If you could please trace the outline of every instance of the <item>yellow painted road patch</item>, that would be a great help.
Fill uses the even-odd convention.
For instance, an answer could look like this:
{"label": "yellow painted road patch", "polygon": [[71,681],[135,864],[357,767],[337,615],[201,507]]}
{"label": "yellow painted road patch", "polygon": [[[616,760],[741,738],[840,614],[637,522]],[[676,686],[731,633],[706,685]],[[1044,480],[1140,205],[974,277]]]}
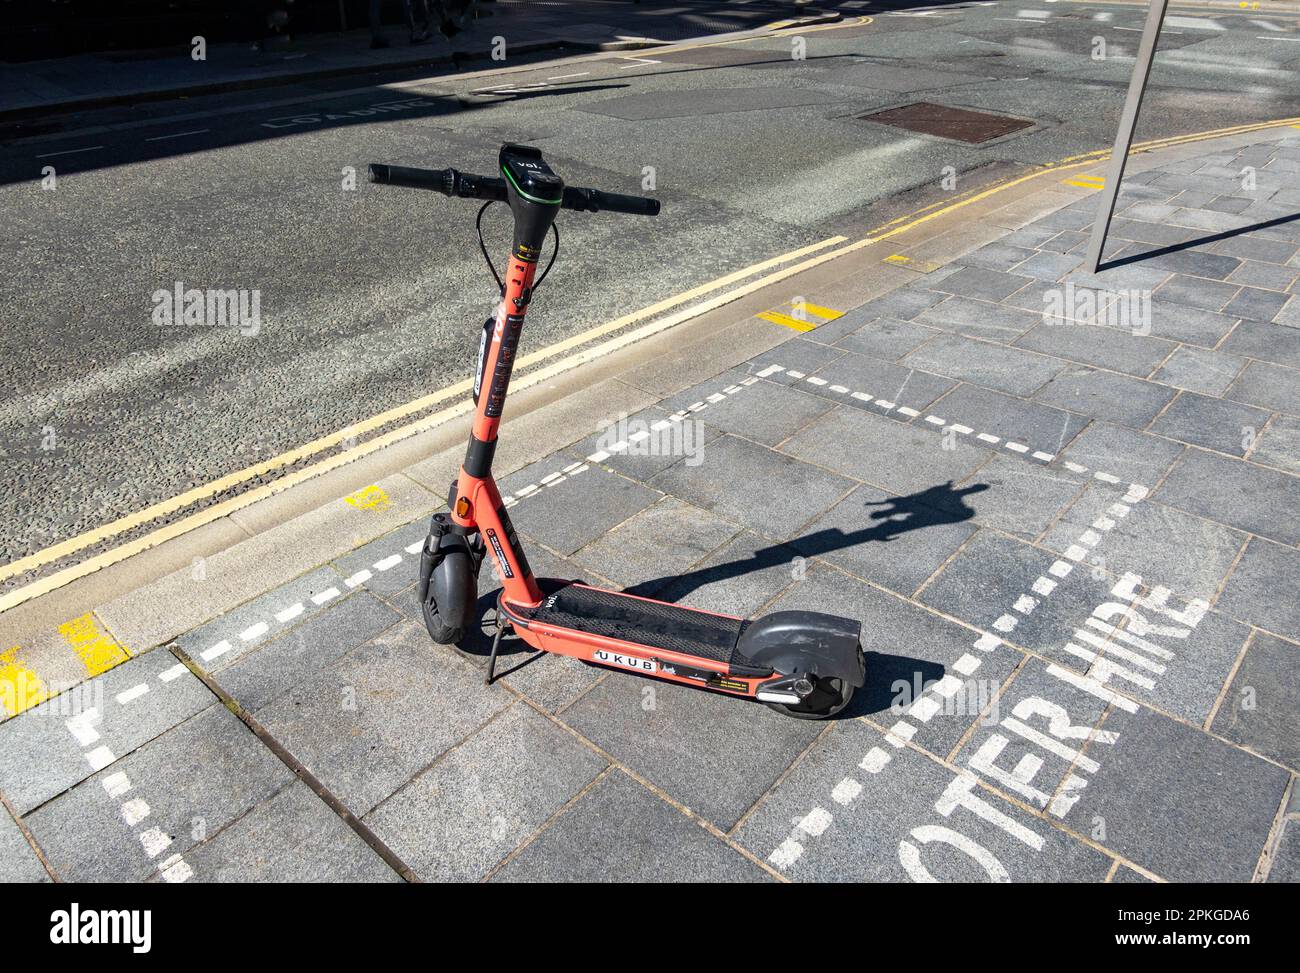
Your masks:
{"label": "yellow painted road patch", "polygon": [[49,695],[44,683],[34,671],[26,667],[18,655],[19,649],[15,646],[0,654],[0,705],[11,717],[44,701]]}
{"label": "yellow painted road patch", "polygon": [[59,625],[59,633],[80,658],[89,676],[100,675],[130,658],[131,653],[110,634],[101,630],[93,615],[89,613]]}
{"label": "yellow painted road patch", "polygon": [[831,321],[843,316],[843,312],[813,304],[805,302],[794,303],[793,308],[796,313],[803,312],[807,314],[811,314],[826,321]]}
{"label": "yellow painted road patch", "polygon": [[391,500],[383,489],[376,485],[371,485],[345,497],[346,502],[358,509],[371,510],[383,510],[391,507]]}
{"label": "yellow painted road patch", "polygon": [[916,260],[902,254],[894,254],[884,258],[883,262],[905,267],[923,274],[927,274],[939,268],[940,264],[929,261]]}
{"label": "yellow painted road patch", "polygon": [[803,320],[775,311],[766,311],[756,315],[761,319],[776,323],[800,332],[806,332],[814,330],[816,325],[810,322]]}
{"label": "yellow painted road patch", "polygon": [[1100,176],[1083,174],[1063,181],[1063,184],[1085,188],[1099,189],[1104,187],[1105,183],[1104,177]]}

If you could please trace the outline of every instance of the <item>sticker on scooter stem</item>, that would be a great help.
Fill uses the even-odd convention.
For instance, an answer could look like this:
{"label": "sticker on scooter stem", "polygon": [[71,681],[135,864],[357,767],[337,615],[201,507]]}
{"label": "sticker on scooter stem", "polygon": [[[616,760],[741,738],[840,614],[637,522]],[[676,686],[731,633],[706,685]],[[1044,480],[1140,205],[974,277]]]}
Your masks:
{"label": "sticker on scooter stem", "polygon": [[656,663],[652,660],[597,649],[594,657],[596,661],[609,665],[615,665],[646,673],[654,673],[657,668]]}
{"label": "sticker on scooter stem", "polygon": [[523,322],[523,315],[508,315],[505,320],[505,328],[499,340],[485,415],[492,418],[497,418],[501,416]]}
{"label": "sticker on scooter stem", "polygon": [[473,389],[473,401],[478,405],[486,364],[487,351],[494,326],[494,318],[489,317],[485,322],[480,337],[478,352],[478,358]]}
{"label": "sticker on scooter stem", "polygon": [[498,562],[505,577],[510,578],[514,577],[509,561],[504,552],[496,533],[493,529],[488,528],[485,532],[488,539],[492,546]]}

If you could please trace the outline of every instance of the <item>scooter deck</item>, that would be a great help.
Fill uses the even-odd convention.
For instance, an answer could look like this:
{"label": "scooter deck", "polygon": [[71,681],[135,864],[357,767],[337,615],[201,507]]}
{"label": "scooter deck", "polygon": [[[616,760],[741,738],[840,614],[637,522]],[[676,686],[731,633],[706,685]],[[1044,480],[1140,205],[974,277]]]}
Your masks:
{"label": "scooter deck", "polygon": [[733,666],[753,665],[736,651],[737,641],[749,624],[748,620],[715,614],[637,597],[617,594],[571,582],[549,595],[538,607],[521,613],[530,621],[697,657]]}

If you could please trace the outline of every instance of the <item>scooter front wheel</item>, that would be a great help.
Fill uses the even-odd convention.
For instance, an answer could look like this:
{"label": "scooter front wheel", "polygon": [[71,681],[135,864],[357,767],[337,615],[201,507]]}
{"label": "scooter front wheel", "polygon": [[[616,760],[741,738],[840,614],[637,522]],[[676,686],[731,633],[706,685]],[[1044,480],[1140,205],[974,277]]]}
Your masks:
{"label": "scooter front wheel", "polygon": [[[474,566],[469,554],[463,551],[453,551],[446,554],[435,567],[428,593],[421,605],[423,618],[429,635],[435,643],[447,645],[460,643],[466,632],[475,601],[472,591],[476,589]],[[445,601],[447,593],[458,592],[460,596],[452,599],[453,603],[439,605],[438,592],[443,592]]]}
{"label": "scooter front wheel", "polygon": [[766,702],[765,705],[788,716],[798,719],[817,720],[833,717],[842,711],[850,702],[856,688],[845,680],[834,678],[819,679],[812,694],[797,704]]}

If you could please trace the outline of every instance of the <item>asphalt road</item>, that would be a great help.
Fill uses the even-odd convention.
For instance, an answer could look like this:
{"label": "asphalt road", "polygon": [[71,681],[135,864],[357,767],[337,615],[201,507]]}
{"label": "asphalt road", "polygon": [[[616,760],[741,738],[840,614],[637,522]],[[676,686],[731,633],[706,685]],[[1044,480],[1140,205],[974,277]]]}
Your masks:
{"label": "asphalt road", "polygon": [[[939,193],[946,166],[956,171],[958,191],[975,170],[1046,162],[1110,145],[1145,8],[1064,2],[1042,5],[1006,1],[875,14],[871,24],[805,32],[806,58],[794,59],[789,35],[663,55],[615,55],[510,74],[496,91],[483,78],[438,77],[416,87],[323,93],[303,86],[203,99],[205,110],[234,109],[187,120],[188,101],[78,119],[110,126],[92,134],[71,131],[0,145],[0,242],[7,256],[0,355],[0,564],[467,377],[494,290],[474,243],[472,204],[364,183],[364,165],[376,161],[490,171],[502,140],[535,142],[568,182],[636,193],[649,166],[665,211],[654,221],[600,215],[564,217],[561,259],[537,300],[523,346],[530,351],[734,269],[837,233],[862,233],[901,192]],[[1203,9],[1170,18],[1147,97],[1138,137],[1157,137],[1300,114],[1294,80],[1300,42],[1296,18]],[[858,120],[862,114],[920,99],[1030,118],[1035,127],[980,147]],[[243,289],[260,293],[260,328],[160,327],[152,318],[154,292],[184,287]],[[487,217],[488,237],[506,246],[502,212]],[[41,191],[41,169],[57,168],[57,190]],[[348,166],[359,174],[355,190],[343,187]],[[1105,59],[1094,59],[1095,38],[1105,39]],[[300,105],[267,104],[301,95]]]}

